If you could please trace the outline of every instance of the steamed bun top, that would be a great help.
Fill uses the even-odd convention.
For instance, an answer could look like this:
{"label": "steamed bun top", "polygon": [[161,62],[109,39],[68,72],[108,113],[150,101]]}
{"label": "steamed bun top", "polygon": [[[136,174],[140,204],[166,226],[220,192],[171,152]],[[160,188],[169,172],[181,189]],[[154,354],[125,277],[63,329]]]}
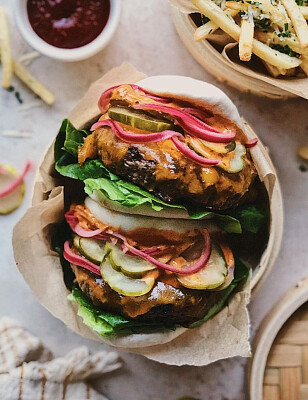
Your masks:
{"label": "steamed bun top", "polygon": [[140,86],[154,93],[168,97],[168,95],[182,100],[186,100],[197,106],[210,110],[215,114],[219,114],[236,123],[239,127],[243,129],[243,125],[240,116],[236,107],[227,95],[217,87],[206,82],[183,76],[167,75],[162,75],[145,78],[137,83]]}

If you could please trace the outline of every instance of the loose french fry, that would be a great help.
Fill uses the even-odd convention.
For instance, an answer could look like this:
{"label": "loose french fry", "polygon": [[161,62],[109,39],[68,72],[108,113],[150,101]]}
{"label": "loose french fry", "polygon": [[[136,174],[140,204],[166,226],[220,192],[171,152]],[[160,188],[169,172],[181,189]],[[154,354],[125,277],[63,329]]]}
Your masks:
{"label": "loose french fry", "polygon": [[[231,36],[234,40],[239,41],[240,33],[241,29],[236,23],[226,16],[222,10],[215,3],[210,0],[192,0],[192,2],[202,14],[203,14],[218,25],[221,29]],[[252,52],[262,59],[270,64],[275,66],[279,68],[286,69],[295,68],[301,64],[301,60],[295,57],[291,57],[287,55],[277,51],[271,48],[265,44],[253,38]]]}
{"label": "loose french fry", "polygon": [[0,9],[0,35],[1,47],[0,52],[2,63],[2,86],[5,88],[9,88],[11,85],[11,81],[13,73],[12,64],[12,59],[10,45],[10,40],[9,35],[8,26],[4,10],[1,6]]}
{"label": "loose french fry", "polygon": [[[210,21],[203,25],[202,25],[196,29],[194,36],[194,40],[196,41],[200,41],[205,39],[219,28],[218,25],[217,25],[211,21]],[[223,11],[229,16],[234,17],[236,14],[237,16],[238,11],[234,10],[228,10],[228,9]]]}
{"label": "loose french fry", "polygon": [[13,60],[13,65],[14,71],[16,76],[36,94],[45,102],[49,105],[53,104],[55,98],[53,94],[30,73],[27,69],[17,62],[18,61]]}
{"label": "loose french fry", "polygon": [[281,0],[282,3],[286,9],[288,13],[294,26],[295,31],[298,37],[300,43],[303,48],[304,48],[308,47],[308,27],[307,23],[300,10],[295,0]]}
{"label": "loose french fry", "polygon": [[250,22],[244,19],[243,19],[241,23],[241,30],[239,40],[239,57],[241,61],[248,61],[251,59],[252,53],[252,48],[254,33],[254,28],[250,23]]}
{"label": "loose french fry", "polygon": [[308,6],[299,6],[300,11],[304,18],[307,19],[308,19]]}

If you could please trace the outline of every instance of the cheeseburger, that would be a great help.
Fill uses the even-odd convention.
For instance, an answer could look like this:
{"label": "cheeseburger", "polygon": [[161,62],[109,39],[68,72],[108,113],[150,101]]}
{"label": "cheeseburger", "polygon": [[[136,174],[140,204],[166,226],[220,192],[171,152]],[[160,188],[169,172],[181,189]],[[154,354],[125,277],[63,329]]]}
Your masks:
{"label": "cheeseburger", "polygon": [[249,273],[246,260],[258,263],[267,239],[267,199],[249,151],[258,141],[247,139],[236,107],[220,90],[206,83],[183,77],[161,76],[146,79],[136,84],[120,84],[98,94],[101,116],[82,130],[76,129],[69,120],[64,120],[55,143],[55,168],[65,189],[65,221],[54,235],[54,247],[60,254],[66,284],[71,292],[69,299],[79,304],[78,314],[85,324],[104,337],[145,333],[162,332],[180,327],[194,328],[205,322],[223,308],[234,293],[242,287]]}

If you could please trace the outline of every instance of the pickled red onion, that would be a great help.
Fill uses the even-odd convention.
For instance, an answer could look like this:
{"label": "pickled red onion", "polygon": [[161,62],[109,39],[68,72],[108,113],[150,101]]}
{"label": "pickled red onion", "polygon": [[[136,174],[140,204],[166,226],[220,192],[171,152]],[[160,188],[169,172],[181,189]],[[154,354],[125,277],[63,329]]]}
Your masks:
{"label": "pickled red onion", "polygon": [[258,138],[253,138],[255,139],[252,139],[245,143],[245,147],[248,148],[254,147],[258,142]]}
{"label": "pickled red onion", "polygon": [[122,128],[118,123],[110,119],[96,122],[91,128],[92,131],[103,126],[108,126],[112,128],[114,134],[120,139],[127,143],[152,143],[161,141],[169,139],[176,136],[181,136],[180,132],[176,132],[171,130],[167,130],[160,132],[145,134],[138,134],[125,131]]}
{"label": "pickled red onion", "polygon": [[200,119],[203,120],[210,117],[211,115],[208,113],[206,111],[195,108],[190,107],[186,107],[181,110]]}
{"label": "pickled red onion", "polygon": [[219,164],[220,160],[216,159],[208,159],[199,155],[194,151],[184,144],[181,140],[176,137],[172,137],[172,140],[177,149],[182,152],[185,156],[201,166],[211,166]]}
{"label": "pickled red onion", "polygon": [[[99,233],[99,234],[88,236],[79,236],[86,237],[93,237],[97,239],[111,241],[119,239],[123,241],[121,248],[124,253],[129,252],[129,254],[138,256],[146,260],[152,264],[162,269],[179,274],[191,274],[197,272],[206,265],[211,253],[211,242],[208,230],[203,228],[202,232],[204,239],[204,247],[201,255],[199,259],[188,267],[189,268],[179,270],[171,265],[163,263],[151,256],[152,255],[158,254],[158,247],[154,247],[144,250],[139,250],[129,244],[126,237],[118,232],[108,231],[104,234]],[[93,270],[93,266],[99,269],[97,266],[84,258],[72,252],[69,246],[69,240],[64,245],[64,250],[63,255],[66,260],[80,266],[88,269],[91,271],[100,275],[100,273]],[[67,221],[71,219],[72,216],[71,211],[65,214]],[[73,230],[76,234],[77,229],[74,223],[70,224],[71,220],[69,223],[70,227],[73,226]],[[81,233],[86,234],[89,232],[81,228]]]}
{"label": "pickled red onion", "polygon": [[[112,87],[103,92],[100,97],[98,104],[99,108],[103,114],[107,111],[112,93],[112,91],[123,85],[116,85]],[[171,100],[167,98],[164,98],[154,95],[150,92],[137,85],[133,84],[128,84],[135,90],[140,90],[150,98],[156,101],[158,101],[164,103],[169,103]]]}
{"label": "pickled red onion", "polygon": [[100,276],[101,276],[100,270],[99,266],[89,261],[85,258],[81,256],[78,255],[71,250],[70,245],[70,241],[66,241],[64,244],[63,256],[68,262],[73,263],[90,271]]}
{"label": "pickled red onion", "polygon": [[215,289],[212,290],[218,291],[222,290],[229,286],[231,282],[232,282],[234,278],[234,273],[235,267],[236,266],[232,265],[228,267],[228,273],[226,278],[223,284],[218,287]]}
{"label": "pickled red onion", "polygon": [[70,211],[69,211],[65,213],[65,218],[72,231],[74,232],[78,235],[85,238],[88,238],[96,236],[99,234],[101,234],[102,230],[98,229],[91,231],[86,230],[82,228],[79,224],[78,218],[74,216],[74,212]]}
{"label": "pickled red onion", "polygon": [[204,246],[201,255],[198,260],[185,269],[180,270],[168,264],[163,263],[143,251],[139,250],[125,242],[125,246],[128,251],[133,254],[140,257],[154,265],[162,269],[167,270],[174,273],[181,274],[192,274],[197,272],[204,267],[207,263],[210,257],[211,253],[211,242],[208,230],[203,228],[202,232],[204,239]]}
{"label": "pickled red onion", "polygon": [[28,161],[25,166],[23,170],[19,176],[10,184],[6,187],[0,192],[0,198],[1,198],[9,194],[19,186],[22,182],[26,174],[29,170],[31,166],[31,163]]}
{"label": "pickled red onion", "polygon": [[224,143],[232,141],[235,137],[235,132],[230,131],[230,133],[222,132],[210,126],[204,122],[192,115],[188,113],[177,108],[159,104],[145,103],[147,104],[139,104],[134,106],[135,109],[148,110],[153,110],[167,114],[175,118],[178,124],[188,133],[198,138],[216,143]]}

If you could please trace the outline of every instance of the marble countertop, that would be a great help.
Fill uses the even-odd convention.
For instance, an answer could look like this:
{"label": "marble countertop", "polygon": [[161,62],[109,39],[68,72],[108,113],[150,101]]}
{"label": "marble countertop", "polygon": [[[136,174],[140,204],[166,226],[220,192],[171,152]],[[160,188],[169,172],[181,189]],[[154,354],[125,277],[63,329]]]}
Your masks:
{"label": "marble countertop", "polygon": [[[297,157],[296,151],[300,144],[308,144],[308,102],[301,99],[276,101],[243,94],[218,82],[201,68],[192,58],[180,41],[171,22],[166,0],[125,0],[123,4],[120,24],[114,38],[104,50],[91,59],[76,63],[63,63],[41,56],[27,68],[57,95],[53,108],[43,104],[26,112],[21,110],[21,106],[13,94],[0,89],[0,163],[8,163],[21,170],[27,159],[38,165],[43,151],[55,135],[62,119],[67,115],[92,82],[113,67],[127,60],[148,75],[163,74],[186,75],[216,84],[227,93],[270,150],[272,158],[277,168],[283,191],[285,210],[285,226],[282,248],[274,268],[267,281],[249,306],[252,326],[252,336],[268,310],[283,293],[300,279],[308,275],[308,173],[300,170],[301,161]],[[247,360],[238,358],[221,361],[207,367],[174,367],[157,364],[140,356],[120,352],[125,364],[120,371],[107,375],[103,380],[95,382],[95,387],[113,400],[176,399],[188,395],[201,399],[242,400],[246,398],[245,392]],[[12,228],[28,208],[34,175],[33,170],[26,178],[26,197],[21,207],[9,216],[0,216],[0,258],[1,262],[0,285],[0,316],[7,315],[17,319],[51,348],[56,355],[60,355],[81,344],[87,345],[94,351],[104,346],[85,340],[71,332],[40,305],[18,272],[14,262],[11,242]],[[30,51],[17,32],[11,19],[12,45],[15,59]],[[13,84],[26,104],[36,101],[33,95],[15,78]],[[8,129],[30,132],[30,138],[11,138],[2,136],[3,131]],[[0,4],[12,15],[11,2],[0,0]]]}

